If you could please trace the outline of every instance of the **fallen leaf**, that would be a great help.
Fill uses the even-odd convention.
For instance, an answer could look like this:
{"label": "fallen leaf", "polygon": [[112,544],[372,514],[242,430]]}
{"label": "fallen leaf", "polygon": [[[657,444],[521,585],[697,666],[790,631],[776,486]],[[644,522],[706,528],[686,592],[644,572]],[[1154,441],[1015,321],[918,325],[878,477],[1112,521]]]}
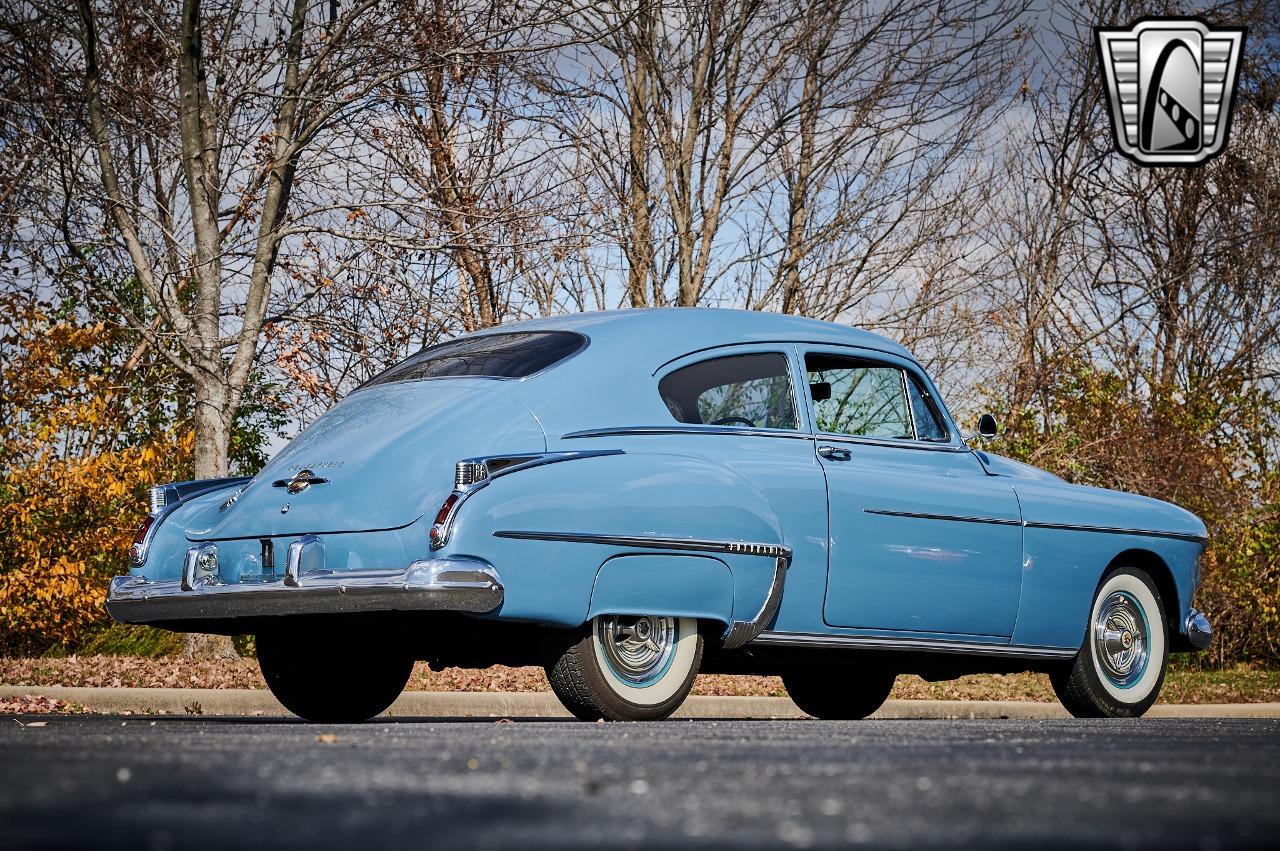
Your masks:
{"label": "fallen leaf", "polygon": [[332,733],[324,733],[316,736],[316,741],[323,743],[335,743],[339,741],[339,736]]}

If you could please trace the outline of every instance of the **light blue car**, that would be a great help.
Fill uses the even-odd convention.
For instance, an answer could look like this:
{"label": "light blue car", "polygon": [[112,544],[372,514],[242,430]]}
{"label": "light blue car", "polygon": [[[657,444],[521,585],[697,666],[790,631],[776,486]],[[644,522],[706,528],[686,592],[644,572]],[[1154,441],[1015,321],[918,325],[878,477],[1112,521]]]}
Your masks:
{"label": "light blue car", "polygon": [[660,719],[676,710],[700,672],[779,674],[797,705],[818,718],[862,718],[883,704],[898,673],[940,680],[978,672],[1045,671],[1067,709],[1079,716],[1139,716],[1157,699],[1170,653],[1205,648],[1211,637],[1210,623],[1191,605],[1207,530],[1194,514],[1153,499],[1067,483],[1041,470],[969,447],[922,366],[900,345],[864,331],[791,316],[725,310],[661,309],[579,314],[494,328],[425,349],[362,385],[299,435],[255,477],[159,485],[130,554],[132,570],[112,581],[107,608],[117,620],[183,631],[253,635],[268,686],[289,710],[316,721],[361,721],[386,709],[405,686],[414,659],[440,666],[542,665],[564,706],[580,719]]}

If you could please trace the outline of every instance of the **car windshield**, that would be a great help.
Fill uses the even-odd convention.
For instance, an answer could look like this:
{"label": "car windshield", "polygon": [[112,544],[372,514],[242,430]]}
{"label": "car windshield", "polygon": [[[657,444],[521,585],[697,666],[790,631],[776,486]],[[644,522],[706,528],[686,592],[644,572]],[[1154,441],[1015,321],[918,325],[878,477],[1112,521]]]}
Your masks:
{"label": "car windshield", "polygon": [[358,389],[389,383],[427,378],[464,376],[502,378],[524,378],[554,365],[585,347],[588,341],[583,335],[571,332],[548,331],[503,333],[466,337],[425,348],[361,385]]}

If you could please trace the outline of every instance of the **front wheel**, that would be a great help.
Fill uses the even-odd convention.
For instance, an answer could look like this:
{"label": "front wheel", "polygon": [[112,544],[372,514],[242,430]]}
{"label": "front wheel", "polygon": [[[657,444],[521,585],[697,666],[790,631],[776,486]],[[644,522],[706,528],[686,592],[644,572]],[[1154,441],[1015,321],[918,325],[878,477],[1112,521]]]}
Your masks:
{"label": "front wheel", "polygon": [[1168,627],[1160,596],[1149,576],[1137,568],[1120,568],[1106,577],[1095,595],[1086,636],[1073,664],[1050,673],[1051,682],[1062,704],[1074,716],[1080,718],[1118,717],[1140,717],[1156,701],[1165,676],[1168,660]]}
{"label": "front wheel", "polygon": [[672,714],[689,694],[701,662],[703,644],[696,619],[653,616],[624,616],[602,615],[593,619],[577,640],[546,671],[552,690],[571,713],[581,720],[660,720]]}
{"label": "front wheel", "polygon": [[257,655],[264,678],[273,695],[291,712],[309,721],[329,723],[351,723],[367,720],[386,710],[401,693],[412,671],[413,659],[376,642],[350,638],[336,639],[320,634],[285,632],[260,633],[256,638]]}
{"label": "front wheel", "polygon": [[834,674],[828,671],[797,671],[783,674],[782,679],[789,697],[805,713],[821,720],[856,720],[866,718],[882,706],[892,690],[896,677],[891,671],[867,670],[843,674]]}

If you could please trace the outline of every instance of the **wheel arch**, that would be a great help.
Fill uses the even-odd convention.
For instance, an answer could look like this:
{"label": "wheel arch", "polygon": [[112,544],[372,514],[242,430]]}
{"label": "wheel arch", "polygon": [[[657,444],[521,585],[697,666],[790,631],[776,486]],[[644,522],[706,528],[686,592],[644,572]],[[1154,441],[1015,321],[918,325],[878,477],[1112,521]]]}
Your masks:
{"label": "wheel arch", "polygon": [[1169,638],[1173,641],[1180,632],[1179,621],[1180,606],[1177,585],[1170,567],[1161,556],[1150,550],[1139,548],[1130,548],[1119,553],[1111,560],[1103,571],[1094,592],[1095,596],[1110,575],[1120,568],[1129,567],[1141,569],[1150,577],[1155,586],[1164,609]]}

